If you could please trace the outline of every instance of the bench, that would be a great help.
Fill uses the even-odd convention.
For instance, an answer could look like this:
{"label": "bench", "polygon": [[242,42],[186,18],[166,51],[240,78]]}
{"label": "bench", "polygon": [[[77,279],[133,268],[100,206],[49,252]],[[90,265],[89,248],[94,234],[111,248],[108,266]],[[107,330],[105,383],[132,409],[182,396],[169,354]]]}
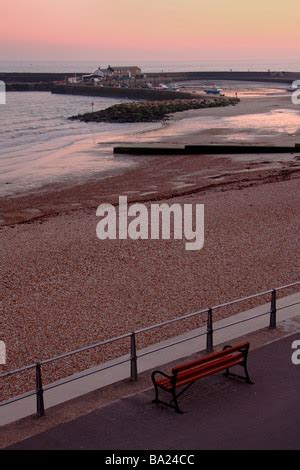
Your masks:
{"label": "bench", "polygon": [[[178,398],[192,385],[198,380],[225,370],[224,376],[228,377],[231,376],[240,378],[244,380],[249,384],[253,384],[248,373],[247,364],[248,355],[250,344],[246,342],[233,346],[225,346],[222,351],[213,353],[199,359],[176,366],[172,370],[172,375],[168,375],[161,371],[157,370],[153,372],[151,376],[155,391],[155,397],[153,403],[166,405],[174,409],[178,413],[183,413],[179,407],[178,402]],[[171,394],[172,398],[170,402],[164,402],[159,399],[159,389]],[[244,368],[245,376],[238,375],[230,372],[230,368],[234,366],[240,366]],[[183,388],[178,394],[177,390]]]}

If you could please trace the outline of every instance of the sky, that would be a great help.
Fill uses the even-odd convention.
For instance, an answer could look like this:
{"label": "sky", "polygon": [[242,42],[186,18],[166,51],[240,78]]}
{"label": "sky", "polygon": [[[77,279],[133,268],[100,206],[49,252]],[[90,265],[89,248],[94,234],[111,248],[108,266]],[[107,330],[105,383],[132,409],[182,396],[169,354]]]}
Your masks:
{"label": "sky", "polygon": [[149,0],[14,0],[10,2],[6,0],[0,0],[0,60],[137,60],[236,60],[243,59],[272,60],[282,58],[296,60],[300,57],[300,31],[299,27],[300,7],[300,0]]}

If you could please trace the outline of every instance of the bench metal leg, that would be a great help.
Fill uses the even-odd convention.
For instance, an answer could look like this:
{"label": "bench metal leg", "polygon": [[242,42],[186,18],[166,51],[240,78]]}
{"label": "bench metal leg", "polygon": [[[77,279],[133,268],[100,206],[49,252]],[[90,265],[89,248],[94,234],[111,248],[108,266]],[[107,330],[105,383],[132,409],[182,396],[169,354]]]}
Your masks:
{"label": "bench metal leg", "polygon": [[[171,392],[173,397],[171,401],[168,403],[163,401],[159,399],[159,391],[157,386],[155,384],[155,397],[152,401],[152,403],[157,404],[162,404],[169,407],[173,408],[179,414],[183,414],[183,411],[179,408],[178,399],[178,395],[176,395],[176,391],[175,390]],[[174,405],[171,404],[174,403]]]}
{"label": "bench metal leg", "polygon": [[159,394],[158,388],[155,384],[154,386],[155,390],[155,397],[153,401],[151,402],[157,404],[160,402],[158,394]]}
{"label": "bench metal leg", "polygon": [[245,362],[244,367],[244,369],[246,377],[246,382],[249,384],[254,384],[254,383],[251,379],[249,375],[248,368],[247,369],[247,365]]}
{"label": "bench metal leg", "polygon": [[[181,414],[183,414],[183,411],[179,408],[178,401],[178,396],[177,396],[175,391],[172,392],[173,398],[170,403],[170,405],[173,401],[174,402],[174,406],[176,413]],[[172,406],[171,404],[170,406]]]}
{"label": "bench metal leg", "polygon": [[241,375],[230,372],[229,368],[228,370],[227,368],[224,374],[225,377],[233,377],[241,379],[246,381],[247,384],[254,384],[249,375],[249,374],[246,363],[240,365],[244,368],[245,374],[245,376],[241,376]]}
{"label": "bench metal leg", "polygon": [[[161,404],[170,408],[174,409],[178,414],[182,414],[184,413],[179,407],[178,403],[177,396],[172,394],[173,396],[172,400],[170,402],[166,402],[161,400],[160,399],[155,397],[155,398],[152,402],[152,403],[157,404]],[[174,401],[174,405],[170,404]]]}
{"label": "bench metal leg", "polygon": [[[171,404],[173,402],[175,403],[175,400],[176,398],[177,403],[178,403],[178,398],[196,382],[193,382],[189,384],[182,390],[176,395],[176,392],[172,393],[173,397],[171,401],[169,403]],[[180,411],[181,414],[185,413],[182,411]],[[175,394],[175,398],[174,400],[174,393]],[[176,404],[175,404],[175,408],[176,408]],[[178,405],[177,404],[177,406],[178,409]]]}
{"label": "bench metal leg", "polygon": [[[189,384],[182,390],[176,395],[177,399],[184,393],[185,393],[185,391],[189,389],[195,382],[193,382]],[[172,399],[170,403],[172,403],[173,399]]]}

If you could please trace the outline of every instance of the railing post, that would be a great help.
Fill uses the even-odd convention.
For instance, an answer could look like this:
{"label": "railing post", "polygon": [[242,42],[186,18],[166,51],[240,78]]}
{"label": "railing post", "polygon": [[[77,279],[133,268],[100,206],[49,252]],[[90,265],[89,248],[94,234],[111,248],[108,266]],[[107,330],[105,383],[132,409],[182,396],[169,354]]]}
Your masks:
{"label": "railing post", "polygon": [[277,296],[276,289],[273,289],[271,299],[271,303],[270,322],[270,328],[275,329],[277,324],[276,313],[277,315],[277,308],[276,304]]}
{"label": "railing post", "polygon": [[208,310],[207,325],[207,344],[206,351],[209,352],[213,352],[213,312],[211,308]]}
{"label": "railing post", "polygon": [[37,417],[42,417],[45,415],[44,402],[44,393],[42,381],[41,364],[37,362],[36,367],[36,393],[37,413]]}
{"label": "railing post", "polygon": [[136,335],[134,331],[131,335],[131,371],[130,376],[131,380],[136,381],[138,377],[137,364],[137,359],[136,340]]}

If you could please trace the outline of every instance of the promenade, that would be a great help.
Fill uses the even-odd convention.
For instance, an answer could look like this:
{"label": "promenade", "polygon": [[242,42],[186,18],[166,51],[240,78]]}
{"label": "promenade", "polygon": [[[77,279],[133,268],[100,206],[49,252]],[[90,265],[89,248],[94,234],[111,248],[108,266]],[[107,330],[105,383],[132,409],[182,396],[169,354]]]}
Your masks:
{"label": "promenade", "polygon": [[[45,387],[44,394],[46,413],[54,407],[80,397],[84,400],[84,395],[128,379],[130,375],[130,353],[125,355],[85,370],[83,373],[77,373],[52,383],[49,389]],[[151,345],[137,351],[137,367],[139,375],[138,383],[141,383],[141,374],[150,375],[151,370],[189,357],[194,354],[205,351],[207,346],[207,325],[200,327]],[[219,349],[221,344],[237,343],[241,337],[251,341],[251,333],[275,334],[275,330],[269,330],[270,318],[270,302],[214,322],[213,327],[214,346]],[[299,325],[295,320],[299,311],[300,293],[296,293],[277,300],[277,328],[276,333],[281,334],[287,333],[292,334],[299,331]],[[18,396],[18,400],[0,407],[0,426],[11,423],[36,413],[36,394],[26,397],[26,396]],[[269,340],[274,341],[275,338],[271,336]]]}
{"label": "promenade", "polygon": [[181,405],[186,414],[178,415],[171,410],[151,403],[153,396],[152,390],[125,398],[67,423],[58,426],[48,431],[14,445],[12,449],[176,449],[300,449],[299,427],[300,423],[299,393],[300,387],[300,366],[293,365],[291,359],[292,351],[291,346],[293,341],[300,338],[298,333],[249,352],[249,372],[256,385],[251,386],[234,379],[227,379],[221,375],[197,382],[181,399]]}

